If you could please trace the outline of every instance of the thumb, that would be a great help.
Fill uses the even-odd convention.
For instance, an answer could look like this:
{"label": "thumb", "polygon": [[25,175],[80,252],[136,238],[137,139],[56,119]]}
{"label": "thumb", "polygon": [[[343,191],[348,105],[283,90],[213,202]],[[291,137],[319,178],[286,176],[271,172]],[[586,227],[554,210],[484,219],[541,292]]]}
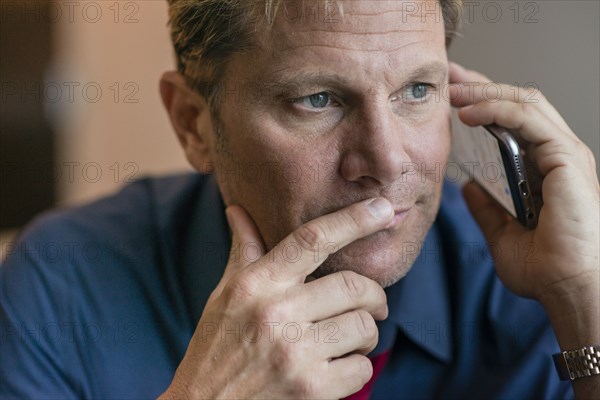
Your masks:
{"label": "thumb", "polygon": [[212,296],[218,296],[224,286],[231,278],[236,273],[243,269],[250,264],[260,259],[266,252],[265,246],[261,236],[254,222],[250,216],[242,207],[233,205],[228,207],[225,211],[228,223],[232,232],[232,237],[228,263],[225,269],[223,276],[214,291]]}
{"label": "thumb", "polygon": [[471,213],[480,227],[489,244],[490,243],[497,243],[501,238],[503,232],[513,223],[512,218],[491,196],[474,181],[470,181],[463,187],[463,195]]}

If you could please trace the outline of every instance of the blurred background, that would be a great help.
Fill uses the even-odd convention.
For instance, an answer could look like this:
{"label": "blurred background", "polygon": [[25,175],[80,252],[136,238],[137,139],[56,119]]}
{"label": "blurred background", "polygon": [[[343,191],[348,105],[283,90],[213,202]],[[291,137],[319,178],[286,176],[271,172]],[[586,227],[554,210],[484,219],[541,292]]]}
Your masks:
{"label": "blurred background", "polygon": [[[161,104],[158,92],[159,75],[174,66],[168,33],[166,0],[120,1],[1,1],[0,28],[0,257],[10,245],[14,233],[38,213],[50,208],[75,205],[111,193],[123,184],[146,175],[189,170]],[[494,80],[521,86],[536,85],[562,114],[572,128],[600,159],[600,1],[508,1],[467,1],[463,11],[461,35],[452,46],[449,58],[470,68],[481,71]]]}

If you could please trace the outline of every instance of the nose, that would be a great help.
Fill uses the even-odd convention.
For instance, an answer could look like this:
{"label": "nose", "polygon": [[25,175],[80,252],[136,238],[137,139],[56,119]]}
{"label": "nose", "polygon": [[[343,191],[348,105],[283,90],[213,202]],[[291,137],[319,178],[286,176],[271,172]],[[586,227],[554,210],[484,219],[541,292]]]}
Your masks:
{"label": "nose", "polygon": [[401,178],[408,168],[411,160],[406,150],[405,133],[409,128],[407,123],[402,121],[400,117],[391,112],[387,104],[377,105],[373,104],[359,112],[352,127],[350,127],[351,133],[342,157],[340,168],[340,172],[344,179],[366,185],[387,186]]}

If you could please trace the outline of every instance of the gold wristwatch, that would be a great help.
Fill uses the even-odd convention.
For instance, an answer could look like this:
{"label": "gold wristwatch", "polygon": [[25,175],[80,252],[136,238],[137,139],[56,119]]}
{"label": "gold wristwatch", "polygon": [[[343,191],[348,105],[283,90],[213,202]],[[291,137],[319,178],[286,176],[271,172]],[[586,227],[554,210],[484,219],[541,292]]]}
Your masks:
{"label": "gold wristwatch", "polygon": [[600,345],[588,346],[578,349],[554,354],[553,357],[558,374],[561,380],[572,380],[588,376],[600,375]]}

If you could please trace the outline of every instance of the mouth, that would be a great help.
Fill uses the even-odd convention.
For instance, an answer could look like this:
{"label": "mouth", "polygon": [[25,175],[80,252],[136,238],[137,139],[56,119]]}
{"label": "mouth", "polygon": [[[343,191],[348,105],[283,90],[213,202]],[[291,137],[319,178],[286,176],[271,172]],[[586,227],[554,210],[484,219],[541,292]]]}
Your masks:
{"label": "mouth", "polygon": [[403,208],[404,207],[394,208],[394,216],[392,220],[385,228],[386,229],[390,229],[394,230],[394,229],[399,227],[408,217],[413,207]]}
{"label": "mouth", "polygon": [[405,226],[409,217],[416,212],[416,205],[414,204],[408,207],[404,206],[394,208],[394,216],[391,222],[382,229],[369,235],[355,241],[345,249],[346,256],[355,257],[359,257],[367,255],[372,255],[377,252],[395,251],[393,242],[397,241],[398,235],[404,235],[409,234],[408,231],[401,233]]}

